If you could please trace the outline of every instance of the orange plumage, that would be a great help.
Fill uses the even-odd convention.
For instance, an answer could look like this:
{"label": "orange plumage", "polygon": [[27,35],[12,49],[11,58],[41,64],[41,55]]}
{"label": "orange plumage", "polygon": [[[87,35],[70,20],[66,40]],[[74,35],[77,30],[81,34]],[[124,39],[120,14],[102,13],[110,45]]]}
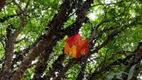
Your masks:
{"label": "orange plumage", "polygon": [[65,54],[69,54],[73,56],[75,58],[77,58],[80,57],[83,53],[84,55],[88,53],[88,40],[82,40],[81,36],[79,35],[81,34],[78,34],[74,35],[66,39],[64,43],[64,52]]}

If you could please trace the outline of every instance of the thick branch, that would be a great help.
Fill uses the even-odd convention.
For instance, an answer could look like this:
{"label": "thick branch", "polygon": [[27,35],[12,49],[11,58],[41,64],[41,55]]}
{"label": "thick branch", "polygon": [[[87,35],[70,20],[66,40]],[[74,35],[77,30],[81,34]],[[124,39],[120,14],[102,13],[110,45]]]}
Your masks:
{"label": "thick branch", "polygon": [[61,28],[63,24],[63,23],[66,19],[68,17],[69,13],[67,13],[69,6],[72,2],[70,1],[72,0],[67,1],[69,0],[67,0],[61,5],[61,9],[60,11],[49,24],[50,25],[48,25],[50,29],[49,30],[47,34],[47,35],[44,36],[37,44],[29,53],[29,54],[22,62],[20,66],[16,72],[15,73],[13,77],[13,80],[19,80],[22,76],[25,71],[31,63],[36,57],[40,55],[40,53],[42,53],[45,49],[49,47],[53,44],[56,44],[57,40],[56,41],[57,37],[55,34],[57,34],[54,32],[58,32]]}
{"label": "thick branch", "polygon": [[36,65],[35,71],[34,74],[33,80],[37,80],[41,79],[41,77],[43,74],[45,70],[47,65],[46,62],[48,59],[48,58],[52,51],[51,46],[50,48],[46,48],[48,49],[46,50],[41,54],[39,59]]}
{"label": "thick branch", "polygon": [[13,65],[17,63],[15,62],[22,61],[32,48],[34,48],[38,42],[42,39],[43,35],[40,35],[36,40],[36,41],[26,48],[19,52],[14,52],[14,53],[16,56],[16,58],[14,58],[13,63]]}
{"label": "thick branch", "polygon": [[[76,13],[77,15],[76,22],[66,29],[71,31],[67,31],[71,33],[71,34],[68,35],[70,36],[74,34],[78,33],[79,30],[83,22],[87,22],[88,21],[86,17],[86,13],[87,13],[91,5],[92,2],[93,4],[93,0],[89,0],[85,2],[84,2],[82,6],[77,9]],[[76,61],[77,60],[73,59],[71,60],[70,60],[68,64],[67,63],[66,67],[63,68],[57,77],[54,78],[54,80],[61,79],[62,75],[63,77],[64,75],[69,68],[71,67],[75,60],[76,63]],[[72,28],[73,30],[74,31],[71,30]]]}

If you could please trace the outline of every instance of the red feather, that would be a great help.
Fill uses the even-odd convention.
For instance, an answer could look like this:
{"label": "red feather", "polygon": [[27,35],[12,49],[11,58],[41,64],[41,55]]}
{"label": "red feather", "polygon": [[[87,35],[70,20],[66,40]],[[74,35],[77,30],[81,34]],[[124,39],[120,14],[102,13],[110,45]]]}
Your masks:
{"label": "red feather", "polygon": [[73,56],[74,58],[78,58],[79,57],[83,54],[87,54],[88,52],[88,40],[82,40],[81,36],[79,35],[81,34],[77,34],[75,35],[74,35],[66,39],[64,43],[64,52],[65,54],[69,54]]}

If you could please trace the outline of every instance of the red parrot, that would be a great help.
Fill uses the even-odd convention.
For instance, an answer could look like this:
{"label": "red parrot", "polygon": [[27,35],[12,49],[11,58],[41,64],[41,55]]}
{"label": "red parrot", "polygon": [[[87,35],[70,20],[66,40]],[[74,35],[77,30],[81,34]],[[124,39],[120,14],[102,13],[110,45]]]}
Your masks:
{"label": "red parrot", "polygon": [[81,38],[80,34],[76,34],[66,39],[64,43],[64,52],[65,54],[69,54],[73,56],[74,58],[78,58],[79,57],[83,54],[86,55],[84,54],[88,54],[88,42],[90,41],[86,40],[82,40],[82,36]]}

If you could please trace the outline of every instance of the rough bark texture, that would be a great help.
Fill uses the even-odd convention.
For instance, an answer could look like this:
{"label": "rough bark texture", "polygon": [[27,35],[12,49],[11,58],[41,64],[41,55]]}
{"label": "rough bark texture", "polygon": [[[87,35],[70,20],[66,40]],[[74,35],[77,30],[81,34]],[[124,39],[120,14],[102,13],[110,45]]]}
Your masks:
{"label": "rough bark texture", "polygon": [[54,19],[46,26],[49,27],[48,33],[44,35],[41,39],[32,50],[30,50],[29,54],[22,62],[20,66],[16,72],[15,72],[13,77],[10,79],[16,80],[20,80],[22,78],[25,71],[30,65],[33,60],[43,52],[47,48],[55,44],[56,44],[57,40],[58,40],[57,37],[56,33],[54,32],[58,32],[60,31],[64,21],[65,21],[69,14],[66,12],[70,11],[68,10],[69,8],[69,4],[73,3],[71,2],[67,0],[68,1],[66,1],[61,5],[61,9],[58,14],[54,16]]}

